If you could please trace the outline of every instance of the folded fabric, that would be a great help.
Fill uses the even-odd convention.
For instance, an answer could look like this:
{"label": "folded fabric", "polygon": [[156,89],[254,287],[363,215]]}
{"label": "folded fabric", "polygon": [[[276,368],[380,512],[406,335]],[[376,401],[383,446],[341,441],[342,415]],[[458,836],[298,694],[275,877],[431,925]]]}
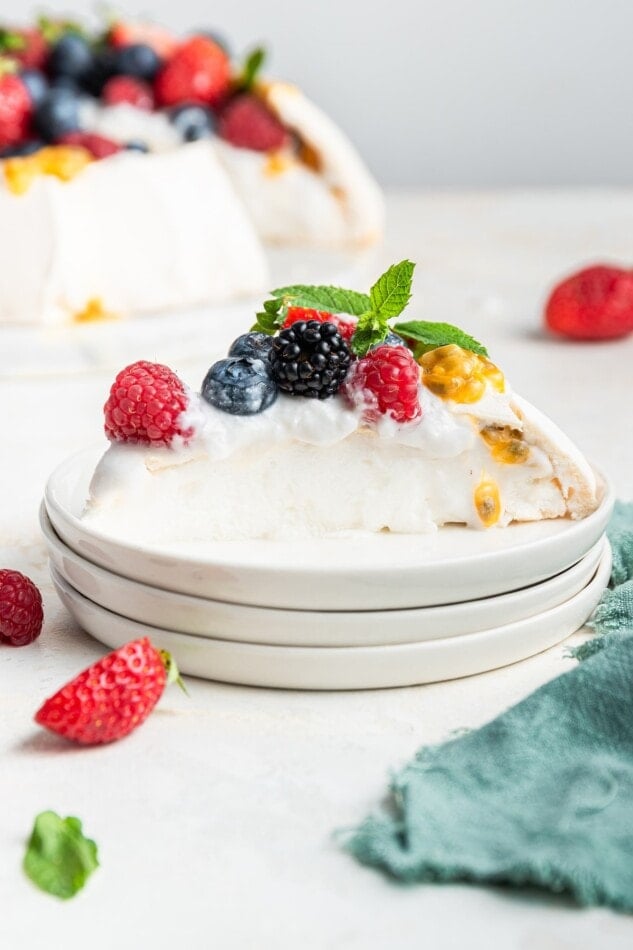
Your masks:
{"label": "folded fabric", "polygon": [[609,531],[614,557],[612,581],[591,621],[598,635],[574,653],[583,661],[576,668],[550,682],[487,725],[438,746],[423,749],[393,780],[390,812],[371,816],[345,838],[345,846],[362,863],[379,867],[401,881],[469,881],[484,884],[529,885],[570,894],[580,905],[602,905],[633,912],[633,504],[618,503]]}

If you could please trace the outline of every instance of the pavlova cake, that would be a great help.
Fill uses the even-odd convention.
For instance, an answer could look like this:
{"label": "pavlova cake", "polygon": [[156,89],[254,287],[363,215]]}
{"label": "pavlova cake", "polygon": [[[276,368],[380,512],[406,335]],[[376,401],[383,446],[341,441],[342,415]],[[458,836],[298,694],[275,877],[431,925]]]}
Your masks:
{"label": "pavlova cake", "polygon": [[112,444],[97,465],[83,517],[96,529],[121,539],[153,542],[322,537],[357,531],[429,532],[442,525],[458,523],[481,529],[503,528],[514,522],[554,518],[583,518],[597,507],[597,484],[591,468],[569,439],[545,416],[514,393],[482,344],[454,325],[398,318],[409,301],[413,264],[405,260],[382,275],[367,295],[334,287],[285,287],[273,292],[250,331],[235,339],[226,357],[210,367],[198,394],[190,391],[168,367],[141,361],[118,374],[105,406],[105,431]]}
{"label": "pavlova cake", "polygon": [[255,50],[241,67],[234,66],[222,41],[216,35],[200,33],[181,39],[158,27],[117,21],[93,36],[74,23],[42,21],[32,29],[0,29],[0,240],[4,270],[0,293],[0,323],[61,323],[190,306],[262,293],[269,281],[264,244],[345,247],[372,243],[381,236],[383,213],[381,193],[346,136],[295,87],[261,78],[263,51]]}

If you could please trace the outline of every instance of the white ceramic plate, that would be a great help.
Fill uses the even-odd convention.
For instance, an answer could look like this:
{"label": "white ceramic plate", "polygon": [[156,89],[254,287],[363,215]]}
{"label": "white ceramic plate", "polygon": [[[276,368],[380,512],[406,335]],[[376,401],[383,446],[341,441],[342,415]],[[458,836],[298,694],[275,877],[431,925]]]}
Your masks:
{"label": "white ceramic plate", "polygon": [[135,638],[148,635],[156,646],[172,651],[183,673],[218,681],[265,687],[325,690],[356,689],[409,686],[476,674],[510,664],[538,653],[560,642],[583,625],[595,608],[610,577],[611,555],[608,546],[594,578],[581,592],[558,607],[517,623],[478,633],[420,643],[365,647],[304,647],[270,646],[197,637],[143,625],[106,610],[81,595],[52,569],[52,577],[61,599],[81,627],[111,649]]}
{"label": "white ceramic plate", "polygon": [[95,566],[67,547],[55,533],[42,505],[40,520],[50,559],[57,573],[81,594],[100,606],[139,622],[183,633],[220,639],[289,646],[366,646],[425,641],[468,634],[519,621],[557,606],[580,592],[591,581],[608,543],[602,538],[581,561],[566,571],[540,584],[512,593],[459,604],[405,610],[346,612],[294,611],[240,605],[182,595],[141,584]]}
{"label": "white ceramic plate", "polygon": [[584,520],[557,519],[481,531],[452,525],[429,535],[382,534],[288,542],[275,541],[217,542],[151,547],[122,543],[88,527],[80,518],[87,497],[89,482],[103,447],[90,448],[66,460],[50,477],[45,492],[46,510],[59,537],[82,557],[106,569],[151,586],[225,602],[299,610],[379,610],[412,608],[462,602],[496,595],[536,584],[565,570],[582,558],[601,539],[613,507],[613,491],[606,486],[600,507]]}
{"label": "white ceramic plate", "polygon": [[[0,322],[0,380],[24,376],[55,376],[118,369],[130,362],[143,358],[169,364],[187,361],[206,352],[211,357],[219,357],[234,338],[252,325],[254,314],[265,297],[261,298],[165,313],[148,314],[136,318],[57,327],[3,326]],[[268,254],[271,272],[270,287],[302,283],[332,283],[344,286],[365,286],[370,280],[375,250],[286,249],[268,248]]]}

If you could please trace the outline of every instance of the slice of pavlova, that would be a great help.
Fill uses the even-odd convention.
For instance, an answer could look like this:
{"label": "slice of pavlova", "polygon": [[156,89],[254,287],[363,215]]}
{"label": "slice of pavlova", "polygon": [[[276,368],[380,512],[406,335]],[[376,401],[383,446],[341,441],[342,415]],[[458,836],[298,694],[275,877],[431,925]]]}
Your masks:
{"label": "slice of pavlova", "polygon": [[594,473],[577,448],[548,418],[513,392],[481,343],[451,324],[396,320],[409,301],[414,264],[403,260],[381,276],[367,295],[334,287],[286,287],[272,293],[252,329],[233,342],[226,357],[210,367],[198,395],[190,391],[169,368],[142,361],[124,369],[116,378],[105,406],[106,433],[112,444],[96,467],[84,516],[94,527],[125,540],[152,542],[324,537],[353,532],[425,533],[451,523],[486,529],[548,518],[584,518],[598,506],[598,492]]}

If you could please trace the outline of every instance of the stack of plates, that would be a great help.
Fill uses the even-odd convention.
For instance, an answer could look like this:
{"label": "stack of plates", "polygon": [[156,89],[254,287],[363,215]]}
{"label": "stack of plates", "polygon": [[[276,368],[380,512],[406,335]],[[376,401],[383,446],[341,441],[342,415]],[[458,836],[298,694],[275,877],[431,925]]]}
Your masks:
{"label": "stack of plates", "polygon": [[218,543],[151,548],[115,540],[86,526],[80,519],[89,481],[100,453],[99,449],[86,451],[66,461],[49,479],[40,516],[49,553],[53,579],[62,600],[83,629],[111,648],[142,635],[174,654],[183,672],[219,681],[280,688],[347,689],[406,686],[469,675],[510,664],[553,646],[581,627],[591,614],[609,580],[612,556],[604,534],[614,500],[606,486],[599,509],[583,521],[555,520],[481,532],[454,526],[428,536],[383,535],[297,542]]}

